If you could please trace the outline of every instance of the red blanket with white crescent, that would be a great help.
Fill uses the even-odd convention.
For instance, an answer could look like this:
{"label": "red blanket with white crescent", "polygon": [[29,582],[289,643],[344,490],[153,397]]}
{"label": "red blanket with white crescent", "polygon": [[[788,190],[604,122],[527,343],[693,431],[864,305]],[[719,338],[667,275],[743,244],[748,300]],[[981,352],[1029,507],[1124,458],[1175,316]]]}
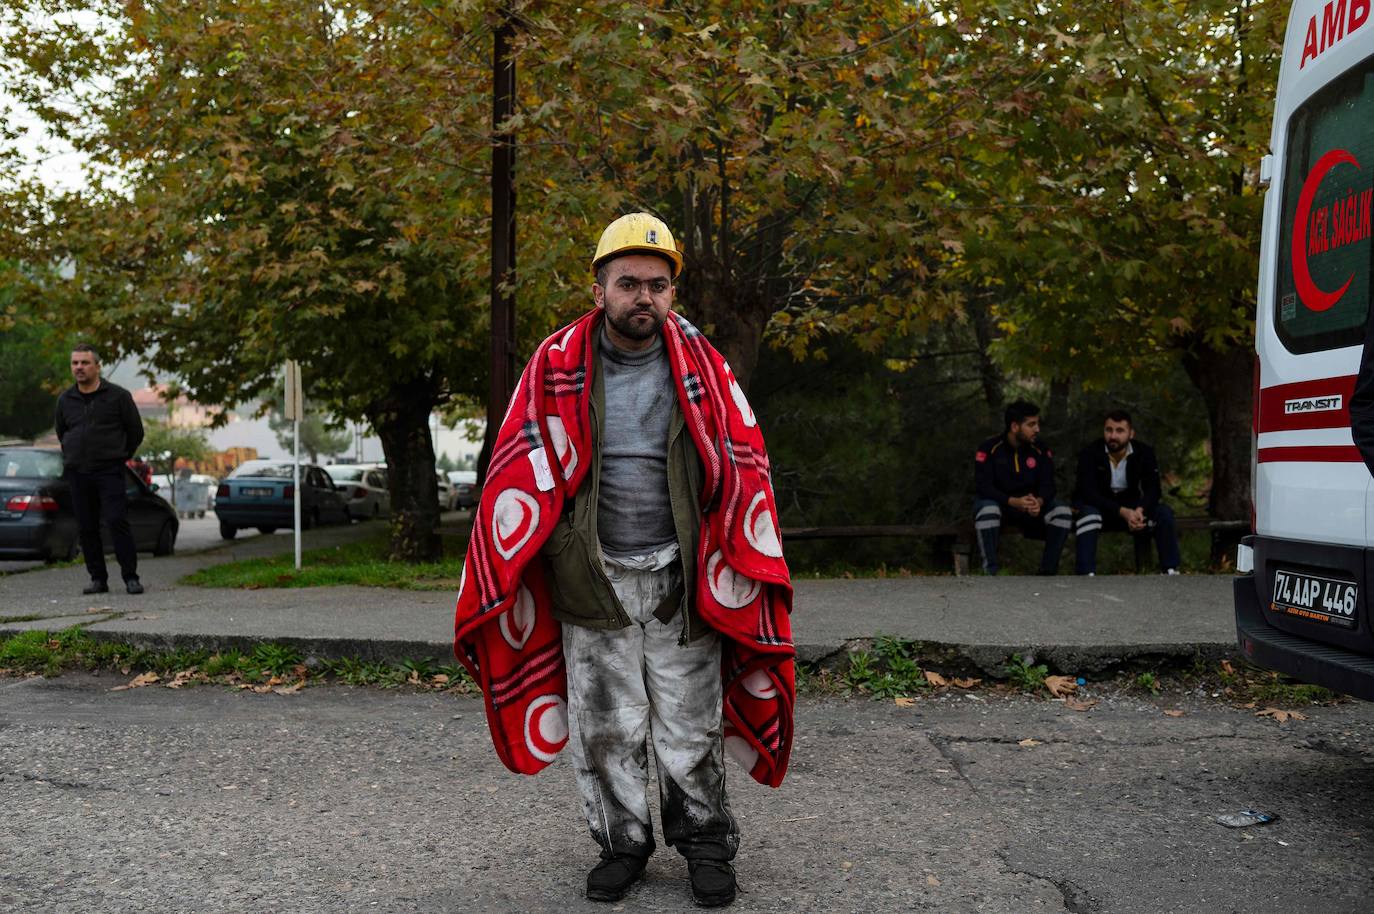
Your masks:
{"label": "red blanket with white crescent", "polygon": [[[566,678],[559,623],[553,618],[544,565],[538,556],[563,508],[586,477],[592,455],[590,416],[591,370],[603,312],[597,308],[543,342],[524,371],[500,429],[474,522],[456,608],[455,652],[482,688],[490,731],[500,759],[512,772],[534,774],[549,764],[567,742]],[[671,313],[662,329],[680,406],[705,470],[702,498],[703,521],[696,567],[695,606],[705,622],[721,634],[725,748],[761,783],[778,787],[785,774],[791,747],[795,682],[790,617],[792,590],[783,558],[764,442],[752,411],[725,360],[686,319]]]}

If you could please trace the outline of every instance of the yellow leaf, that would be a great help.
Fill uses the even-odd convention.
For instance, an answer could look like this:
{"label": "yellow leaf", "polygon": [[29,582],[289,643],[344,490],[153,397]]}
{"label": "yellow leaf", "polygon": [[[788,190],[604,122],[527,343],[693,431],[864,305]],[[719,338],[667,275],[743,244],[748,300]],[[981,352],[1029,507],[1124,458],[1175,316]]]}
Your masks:
{"label": "yellow leaf", "polygon": [[1185,716],[1186,711],[1179,709],[1168,709],[1163,711],[1164,715],[1171,717],[1177,718]]}
{"label": "yellow leaf", "polygon": [[157,682],[161,679],[158,674],[153,672],[147,672],[136,677],[128,683],[124,685],[112,688],[111,691],[117,691],[143,687]]}
{"label": "yellow leaf", "polygon": [[450,678],[447,674],[435,674],[432,678],[432,683],[439,685],[449,684]]}
{"label": "yellow leaf", "polygon": [[1229,674],[1234,674],[1235,671],[1233,666],[1229,660],[1223,660],[1221,663],[1221,668],[1224,673]]}
{"label": "yellow leaf", "polygon": [[1045,684],[1047,688],[1054,697],[1063,697],[1076,691],[1077,687],[1076,678],[1071,676],[1048,676],[1045,680]]}
{"label": "yellow leaf", "polygon": [[951,681],[955,687],[961,689],[969,689],[981,683],[981,679],[977,678],[957,678]]}
{"label": "yellow leaf", "polygon": [[904,696],[900,696],[893,699],[896,706],[904,708],[908,708],[912,707],[916,704],[915,699]]}
{"label": "yellow leaf", "polygon": [[924,672],[924,677],[931,686],[937,687],[944,687],[949,684],[949,680],[937,673],[926,669]]}
{"label": "yellow leaf", "polygon": [[1031,738],[1027,738],[1018,742],[1018,746],[1026,748],[1032,748],[1041,745],[1040,741]]}
{"label": "yellow leaf", "polygon": [[1269,717],[1281,723],[1286,723],[1289,719],[1302,720],[1307,720],[1306,716],[1296,711],[1290,711],[1272,707],[1268,707],[1256,712],[1256,716],[1261,717]]}

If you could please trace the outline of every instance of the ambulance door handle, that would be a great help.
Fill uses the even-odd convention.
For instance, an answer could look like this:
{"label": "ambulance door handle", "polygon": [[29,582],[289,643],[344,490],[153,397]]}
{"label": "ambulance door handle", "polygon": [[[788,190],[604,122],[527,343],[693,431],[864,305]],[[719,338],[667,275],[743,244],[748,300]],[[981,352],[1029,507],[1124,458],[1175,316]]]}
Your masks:
{"label": "ambulance door handle", "polygon": [[1273,173],[1273,158],[1272,154],[1266,154],[1260,159],[1259,176],[1259,183],[1261,187],[1267,189],[1271,184]]}

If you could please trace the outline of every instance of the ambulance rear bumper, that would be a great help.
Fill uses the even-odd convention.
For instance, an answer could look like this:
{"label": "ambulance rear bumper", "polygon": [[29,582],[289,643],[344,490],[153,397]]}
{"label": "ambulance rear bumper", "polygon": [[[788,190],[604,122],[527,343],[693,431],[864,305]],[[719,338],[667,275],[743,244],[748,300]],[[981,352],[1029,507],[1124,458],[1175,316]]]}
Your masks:
{"label": "ambulance rear bumper", "polygon": [[1236,575],[1233,582],[1238,641],[1243,655],[1252,663],[1307,682],[1369,701],[1374,701],[1374,657],[1361,654],[1278,630],[1267,623],[1259,598],[1255,574]]}

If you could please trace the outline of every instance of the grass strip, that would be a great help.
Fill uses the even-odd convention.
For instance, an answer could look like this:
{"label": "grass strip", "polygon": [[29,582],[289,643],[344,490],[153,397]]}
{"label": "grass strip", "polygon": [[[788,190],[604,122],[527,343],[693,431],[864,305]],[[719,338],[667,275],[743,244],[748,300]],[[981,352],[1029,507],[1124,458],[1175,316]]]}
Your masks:
{"label": "grass strip", "polygon": [[116,641],[93,638],[78,626],[56,631],[30,631],[0,638],[0,676],[31,675],[55,676],[67,671],[112,671],[144,680],[140,685],[164,684],[177,688],[197,684],[218,684],[264,691],[294,692],[311,683],[337,682],[357,686],[410,687],[425,690],[476,693],[476,687],[464,668],[457,664],[437,664],[427,660],[402,660],[398,664],[354,658],[305,660],[294,647],[271,642],[258,644],[253,651],[151,650]]}
{"label": "grass strip", "polygon": [[443,558],[440,562],[412,564],[389,560],[389,539],[381,536],[345,545],[307,550],[302,554],[302,569],[294,569],[294,557],[291,553],[208,566],[182,578],[181,583],[201,587],[246,589],[357,586],[433,591],[457,591],[462,575],[466,536],[443,536]]}

